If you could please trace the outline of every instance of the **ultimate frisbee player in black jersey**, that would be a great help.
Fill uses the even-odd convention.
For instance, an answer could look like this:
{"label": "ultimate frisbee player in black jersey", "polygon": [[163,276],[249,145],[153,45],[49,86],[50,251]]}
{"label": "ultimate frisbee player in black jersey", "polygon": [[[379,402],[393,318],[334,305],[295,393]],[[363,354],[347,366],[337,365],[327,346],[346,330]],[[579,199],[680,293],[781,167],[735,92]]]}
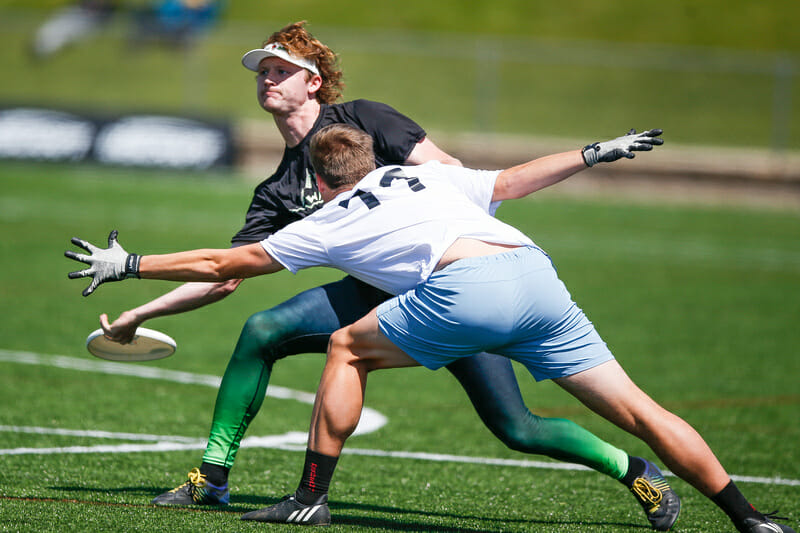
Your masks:
{"label": "ultimate frisbee player in black jersey", "polygon": [[[322,201],[316,186],[308,155],[308,144],[313,134],[326,125],[340,122],[357,127],[372,136],[377,165],[401,164],[414,165],[433,160],[457,165],[461,163],[437,147],[418,124],[386,105],[364,100],[336,104],[342,87],[334,53],[305,30],[304,23],[295,23],[273,34],[262,47],[244,54],[243,66],[256,72],[257,97],[262,108],[271,114],[287,146],[277,171],[256,188],[243,228],[232,238],[233,246],[255,243],[321,207]],[[332,332],[356,321],[389,296],[349,276],[337,282],[310,289],[273,308],[255,314],[245,323],[218,392],[208,443],[201,466],[192,470],[186,483],[153,499],[154,503],[164,505],[201,505],[229,503],[228,475],[247,427],[261,406],[275,361],[299,353],[325,353]],[[480,416],[492,433],[513,449],[588,466],[630,486],[646,484],[650,490],[633,492],[654,528],[668,529],[677,518],[680,501],[653,464],[625,453],[568,420],[535,417],[524,405],[510,361],[502,356],[480,354],[451,363],[446,368],[459,380]],[[235,291],[242,280],[214,283],[188,283],[146,304],[123,313],[112,323],[102,314],[101,325],[111,340],[130,342],[136,328],[148,319],[187,311],[218,301]],[[322,464],[312,466],[324,470],[333,466]]]}
{"label": "ultimate frisbee player in black jersey", "polygon": [[[329,124],[348,124],[371,133],[376,142],[375,148],[377,165],[402,164],[407,161],[413,149],[427,137],[425,131],[417,124],[387,105],[366,100],[357,100],[339,104],[321,104],[319,114],[306,136],[295,146],[285,148],[281,162],[273,175],[257,186],[243,227],[232,239],[233,244],[258,242],[283,227],[312,213],[322,206],[322,201],[315,181],[308,150],[308,143],[313,134]],[[453,158],[439,156],[452,163],[458,163]]]}

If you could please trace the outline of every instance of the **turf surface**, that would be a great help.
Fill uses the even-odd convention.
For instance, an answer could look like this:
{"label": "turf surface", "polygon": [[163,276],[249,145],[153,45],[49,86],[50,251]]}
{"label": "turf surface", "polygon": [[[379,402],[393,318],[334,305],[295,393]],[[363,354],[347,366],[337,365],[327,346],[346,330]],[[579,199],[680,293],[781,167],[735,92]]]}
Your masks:
{"label": "turf surface", "polygon": [[[171,283],[135,281],[103,286],[89,298],[79,296],[86,280],[68,280],[66,274],[76,266],[62,256],[72,235],[103,244],[109,230],[118,228],[122,245],[141,254],[197,247],[224,247],[241,222],[253,185],[223,173],[200,176],[111,168],[0,163],[0,399],[0,531],[119,531],[260,530],[261,525],[238,522],[238,514],[273,502],[296,486],[303,458],[301,451],[245,447],[232,473],[232,505],[224,510],[160,509],[147,505],[152,497],[183,482],[185,473],[201,460],[196,442],[206,437],[215,395],[214,387],[99,372],[82,344],[102,311],[115,315],[166,291]],[[505,203],[498,215],[521,228],[553,256],[560,275],[633,378],[649,393],[700,430],[753,503],[763,510],[780,509],[796,528],[800,517],[800,438],[797,347],[800,342],[800,215],[791,211],[633,203],[601,197],[576,199],[560,195],[557,187],[528,200]],[[641,511],[621,486],[592,472],[547,468],[549,461],[507,450],[482,427],[459,386],[445,373],[406,368],[371,376],[366,405],[389,418],[379,431],[352,439],[347,447],[379,455],[343,455],[332,489],[334,530],[397,531],[646,531]],[[180,347],[172,358],[129,366],[220,377],[242,324],[251,313],[276,304],[300,290],[339,277],[335,271],[321,269],[249,280],[227,300],[193,313],[159,319],[147,324],[172,334]],[[568,417],[628,451],[655,459],[642,444],[594,416],[551,383],[535,384],[523,369],[517,370],[528,405],[539,415]],[[264,436],[306,430],[310,406],[306,403],[269,397],[247,435]],[[685,503],[677,531],[730,531],[723,514],[682,481],[672,478]],[[311,355],[290,358],[277,364],[272,384],[313,393],[323,357]],[[164,436],[162,442],[188,442],[186,450],[122,452],[121,446],[154,445],[141,435]],[[421,453],[518,462],[503,465],[424,459]],[[56,453],[19,453],[24,448],[62,448]],[[410,458],[386,458],[385,452],[408,452]]]}

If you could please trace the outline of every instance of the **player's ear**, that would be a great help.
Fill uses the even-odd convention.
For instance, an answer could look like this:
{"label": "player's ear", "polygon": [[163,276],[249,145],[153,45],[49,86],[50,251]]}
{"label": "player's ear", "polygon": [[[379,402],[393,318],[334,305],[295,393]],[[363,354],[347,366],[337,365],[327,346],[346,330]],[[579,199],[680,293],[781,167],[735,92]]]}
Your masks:
{"label": "player's ear", "polygon": [[318,190],[319,190],[320,194],[321,194],[329,189],[318,173],[315,173],[315,178]]}
{"label": "player's ear", "polygon": [[321,198],[322,198],[323,202],[327,202],[332,199],[330,192],[331,192],[331,188],[326,184],[319,174],[315,173],[315,177],[317,185],[318,190]]}
{"label": "player's ear", "polygon": [[307,80],[308,88],[309,93],[316,95],[317,91],[321,88],[322,84],[322,79],[320,75],[316,74],[312,74],[310,78]]}

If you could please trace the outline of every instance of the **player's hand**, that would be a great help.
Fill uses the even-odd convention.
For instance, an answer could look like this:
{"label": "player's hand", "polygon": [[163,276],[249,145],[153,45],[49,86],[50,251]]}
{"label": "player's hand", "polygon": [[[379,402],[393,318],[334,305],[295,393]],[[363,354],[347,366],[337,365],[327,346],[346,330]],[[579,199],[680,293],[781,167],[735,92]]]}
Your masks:
{"label": "player's hand", "polygon": [[100,314],[100,324],[106,337],[115,342],[122,344],[128,344],[134,339],[137,328],[143,322],[136,318],[134,314],[129,311],[125,311],[112,323],[109,322],[108,314]]}
{"label": "player's hand", "polygon": [[92,281],[88,287],[82,291],[83,296],[89,296],[100,284],[110,281],[119,281],[131,277],[138,278],[140,256],[127,253],[117,241],[118,230],[113,230],[108,236],[108,248],[104,249],[99,248],[84,240],[73,237],[71,242],[87,251],[90,255],[80,254],[69,250],[64,252],[66,257],[89,265],[90,267],[80,271],[70,272],[68,276],[71,279],[86,277],[93,277]]}
{"label": "player's hand", "polygon": [[615,161],[623,157],[630,159],[635,157],[634,151],[648,151],[652,150],[654,146],[662,145],[664,141],[659,137],[664,130],[658,129],[653,129],[637,134],[635,129],[631,129],[628,134],[609,141],[593,143],[583,148],[582,152],[585,163],[590,167],[599,162],[610,162]]}

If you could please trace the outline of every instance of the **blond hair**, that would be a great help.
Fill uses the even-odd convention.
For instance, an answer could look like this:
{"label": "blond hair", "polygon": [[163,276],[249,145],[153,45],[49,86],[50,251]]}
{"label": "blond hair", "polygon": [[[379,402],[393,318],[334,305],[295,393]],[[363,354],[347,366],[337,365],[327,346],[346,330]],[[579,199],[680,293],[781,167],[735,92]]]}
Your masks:
{"label": "blond hair", "polygon": [[334,190],[340,187],[355,184],[367,174],[376,168],[372,137],[360,129],[344,124],[332,124],[323,128],[314,134],[310,142],[309,152],[313,169],[325,183],[329,187]]}

